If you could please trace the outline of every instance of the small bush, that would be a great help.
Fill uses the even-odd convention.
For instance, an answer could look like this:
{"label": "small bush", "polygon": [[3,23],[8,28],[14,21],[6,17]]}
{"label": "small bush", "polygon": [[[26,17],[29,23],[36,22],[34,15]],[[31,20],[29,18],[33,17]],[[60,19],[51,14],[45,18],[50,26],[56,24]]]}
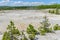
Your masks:
{"label": "small bush", "polygon": [[57,24],[52,28],[55,30],[60,30],[60,26]]}
{"label": "small bush", "polygon": [[32,40],[36,39],[35,38],[35,34],[31,34],[30,36],[29,34],[29,39]]}
{"label": "small bush", "polygon": [[27,33],[30,34],[36,34],[37,32],[37,30],[35,30],[33,25],[29,24],[29,27],[27,29]]}
{"label": "small bush", "polygon": [[49,10],[49,13],[53,13],[54,15],[55,11],[53,10]]}
{"label": "small bush", "polygon": [[25,37],[24,37],[20,40],[29,40]]}
{"label": "small bush", "polygon": [[49,32],[53,32],[52,28],[53,27],[49,28]]}
{"label": "small bush", "polygon": [[45,35],[46,31],[43,29],[41,29],[40,32],[41,35]]}
{"label": "small bush", "polygon": [[54,14],[59,14],[59,9],[58,8],[55,10],[50,10],[47,12]]}

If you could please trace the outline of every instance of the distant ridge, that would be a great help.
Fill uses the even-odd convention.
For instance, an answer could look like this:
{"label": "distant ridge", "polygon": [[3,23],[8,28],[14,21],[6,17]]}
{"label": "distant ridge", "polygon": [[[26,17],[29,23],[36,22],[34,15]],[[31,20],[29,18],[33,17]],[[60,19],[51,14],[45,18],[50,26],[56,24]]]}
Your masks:
{"label": "distant ridge", "polygon": [[44,5],[32,6],[0,6],[0,10],[13,10],[22,9],[20,10],[27,9],[44,9],[55,8],[60,8],[60,4],[51,4],[49,5]]}

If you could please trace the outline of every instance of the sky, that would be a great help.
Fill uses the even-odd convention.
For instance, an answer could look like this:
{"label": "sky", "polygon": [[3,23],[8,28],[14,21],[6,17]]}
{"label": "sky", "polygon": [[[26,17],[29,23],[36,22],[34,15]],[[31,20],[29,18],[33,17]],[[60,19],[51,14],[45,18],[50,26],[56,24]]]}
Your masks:
{"label": "sky", "polygon": [[31,6],[42,5],[43,3],[43,5],[47,4],[51,4],[56,3],[60,4],[60,0],[0,0],[0,6]]}

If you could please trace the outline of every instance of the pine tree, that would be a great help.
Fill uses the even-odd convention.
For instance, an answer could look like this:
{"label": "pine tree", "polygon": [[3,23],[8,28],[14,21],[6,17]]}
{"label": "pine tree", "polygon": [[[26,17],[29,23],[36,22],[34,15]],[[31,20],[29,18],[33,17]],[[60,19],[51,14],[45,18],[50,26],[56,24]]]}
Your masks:
{"label": "pine tree", "polygon": [[38,28],[38,29],[42,35],[45,35],[45,33],[50,32],[52,31],[50,29],[49,31],[50,22],[49,24],[48,20],[46,16],[44,16],[44,20],[40,23],[43,25]]}
{"label": "pine tree", "polygon": [[59,9],[57,3],[56,6],[56,14],[59,14]]}
{"label": "pine tree", "polygon": [[57,25],[54,25],[53,29],[56,30],[60,30],[60,25],[56,24]]}
{"label": "pine tree", "polygon": [[19,30],[15,27],[13,22],[11,21],[10,20],[10,25],[8,25],[7,30],[4,34],[2,40],[18,40],[17,36],[21,35],[20,34]]}
{"label": "pine tree", "polygon": [[49,31],[48,27],[49,29],[50,23],[48,23],[48,20],[46,16],[44,17],[44,21],[42,22],[41,23],[45,31],[48,32]]}
{"label": "pine tree", "polygon": [[35,38],[35,36],[37,32],[37,30],[35,30],[33,25],[29,24],[29,27],[27,28],[27,32],[29,36],[29,38],[30,40],[34,40]]}
{"label": "pine tree", "polygon": [[27,29],[27,33],[30,34],[36,34],[37,32],[37,30],[35,30],[33,25],[29,24],[29,27]]}

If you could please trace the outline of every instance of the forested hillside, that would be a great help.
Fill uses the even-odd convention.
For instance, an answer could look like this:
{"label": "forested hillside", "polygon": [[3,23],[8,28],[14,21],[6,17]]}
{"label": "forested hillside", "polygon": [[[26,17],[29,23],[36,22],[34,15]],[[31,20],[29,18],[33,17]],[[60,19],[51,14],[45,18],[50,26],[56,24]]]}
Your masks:
{"label": "forested hillside", "polygon": [[10,10],[21,9],[21,10],[24,9],[44,9],[55,8],[60,8],[60,4],[52,4],[50,5],[44,5],[32,6],[0,6],[0,10]]}

